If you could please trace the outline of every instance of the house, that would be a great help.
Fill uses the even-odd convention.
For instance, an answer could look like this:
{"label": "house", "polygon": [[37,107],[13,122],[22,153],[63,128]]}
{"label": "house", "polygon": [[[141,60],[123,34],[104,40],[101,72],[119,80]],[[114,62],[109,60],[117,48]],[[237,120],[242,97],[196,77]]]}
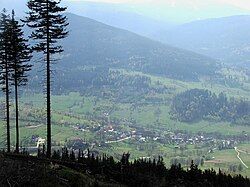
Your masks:
{"label": "house", "polygon": [[46,140],[39,137],[37,140],[37,148],[39,148],[39,147],[44,145]]}

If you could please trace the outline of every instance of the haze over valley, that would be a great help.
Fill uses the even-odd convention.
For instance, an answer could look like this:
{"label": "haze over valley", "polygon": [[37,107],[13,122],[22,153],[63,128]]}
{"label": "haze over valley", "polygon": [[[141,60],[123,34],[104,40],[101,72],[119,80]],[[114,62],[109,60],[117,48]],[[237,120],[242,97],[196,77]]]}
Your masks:
{"label": "haze over valley", "polygon": [[[197,0],[186,1],[182,0],[156,1],[80,1],[62,0],[61,5],[69,7],[63,14],[67,19],[66,29],[56,33],[69,31],[68,35],[58,37],[58,45],[62,45],[63,52],[58,48],[51,49],[51,70],[47,70],[45,44],[36,46],[35,51],[40,47],[40,53],[33,52],[33,57],[30,62],[34,66],[29,70],[27,86],[20,88],[19,118],[20,140],[20,147],[27,149],[33,155],[37,155],[36,146],[45,145],[48,138],[48,99],[48,89],[47,74],[51,72],[51,154],[57,158],[57,151],[66,148],[76,154],[90,157],[90,153],[96,156],[108,155],[118,161],[125,157],[125,153],[130,153],[129,157],[131,161],[135,159],[143,159],[150,162],[158,158],[167,167],[180,164],[186,169],[193,163],[203,170],[210,168],[233,176],[240,175],[250,177],[250,33],[250,4],[243,0],[236,1],[212,0],[205,1]],[[27,19],[25,0],[0,0],[0,9],[6,8],[10,15],[13,8],[19,21]],[[13,151],[16,144],[16,105],[14,88],[10,87],[10,141]],[[0,97],[1,116],[0,127],[1,140],[0,147],[6,149],[6,111],[6,91]],[[34,29],[26,23],[23,29],[25,37],[34,36],[29,38],[29,44],[35,47]],[[6,89],[6,78],[2,87]],[[40,40],[45,40],[39,34]],[[51,47],[56,44],[51,41]]]}

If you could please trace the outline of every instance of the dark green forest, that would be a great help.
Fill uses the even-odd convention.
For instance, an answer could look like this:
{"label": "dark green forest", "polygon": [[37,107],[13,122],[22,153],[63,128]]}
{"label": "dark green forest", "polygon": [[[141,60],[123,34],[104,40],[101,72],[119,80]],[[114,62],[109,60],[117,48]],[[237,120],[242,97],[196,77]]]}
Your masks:
{"label": "dark green forest", "polygon": [[250,104],[248,91],[250,91],[249,72],[236,68],[229,68],[215,59],[187,50],[175,48],[128,31],[113,27],[91,19],[68,13],[60,0],[28,0],[26,5],[28,10],[20,20],[13,11],[3,9],[0,15],[0,87],[2,91],[0,101],[2,122],[0,129],[2,136],[0,156],[0,186],[202,186],[250,186],[249,175],[249,152]]}
{"label": "dark green forest", "polygon": [[[250,180],[240,175],[231,176],[219,171],[218,173],[212,169],[202,171],[192,162],[188,169],[184,169],[180,164],[171,166],[169,169],[165,167],[163,159],[160,157],[152,160],[144,159],[137,159],[132,162],[129,161],[130,153],[124,153],[119,161],[114,160],[114,158],[106,155],[96,157],[88,152],[85,154],[80,150],[76,153],[65,148],[60,151],[55,151],[50,160],[46,159],[46,154],[42,149],[38,151],[38,157],[29,157],[25,151],[18,155],[5,153],[1,153],[2,157],[0,161],[0,165],[6,171],[2,180],[2,185],[12,185],[25,186],[29,185],[42,186],[49,186],[53,185],[60,186],[202,186],[237,186],[246,187],[250,185]],[[15,170],[20,170],[21,168],[22,172],[15,172]],[[28,176],[32,177],[31,181]]]}
{"label": "dark green forest", "polygon": [[244,122],[249,125],[250,107],[250,102],[244,100],[233,98],[229,98],[225,93],[221,93],[217,95],[208,90],[196,89],[192,89],[181,93],[175,96],[172,102],[171,113],[173,117],[181,121],[189,122],[193,122],[207,119],[212,120],[226,121],[234,123],[240,122]]}

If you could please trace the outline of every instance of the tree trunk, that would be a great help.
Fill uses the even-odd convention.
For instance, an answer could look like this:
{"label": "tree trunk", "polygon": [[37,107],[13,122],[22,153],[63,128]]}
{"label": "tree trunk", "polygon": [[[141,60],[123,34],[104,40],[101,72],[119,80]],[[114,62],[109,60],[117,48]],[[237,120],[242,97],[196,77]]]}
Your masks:
{"label": "tree trunk", "polygon": [[47,56],[47,157],[50,158],[51,156],[51,105],[50,88],[50,56],[48,51]]}
{"label": "tree trunk", "polygon": [[50,39],[49,32],[49,27],[50,29],[49,20],[49,16],[48,18],[49,13],[49,9],[48,0],[47,2],[47,36],[47,55],[46,53],[47,61],[46,67],[47,85],[47,158],[50,158],[51,156],[51,105],[50,88],[50,48],[49,37]]}
{"label": "tree trunk", "polygon": [[16,77],[15,80],[15,101],[16,109],[15,107],[16,111],[15,111],[16,113],[16,153],[19,153],[19,112],[18,97],[18,87]]}
{"label": "tree trunk", "polygon": [[7,57],[6,55],[5,64],[5,69],[6,67],[5,72],[6,70],[5,74],[5,78],[6,90],[6,117],[7,133],[7,152],[10,152],[10,122],[9,107],[9,79],[8,81],[9,77],[8,78],[9,74],[8,71]]}

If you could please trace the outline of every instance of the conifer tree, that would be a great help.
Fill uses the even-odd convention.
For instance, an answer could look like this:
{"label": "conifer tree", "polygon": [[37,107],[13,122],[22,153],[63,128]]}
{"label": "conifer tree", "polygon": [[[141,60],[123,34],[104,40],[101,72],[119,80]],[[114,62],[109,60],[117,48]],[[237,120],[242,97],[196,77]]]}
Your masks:
{"label": "conifer tree", "polygon": [[10,57],[9,53],[10,49],[10,35],[9,31],[10,31],[9,27],[10,19],[9,15],[7,15],[6,9],[3,9],[3,10],[0,16],[0,71],[1,69],[0,75],[1,73],[0,80],[0,84],[2,85],[2,89],[5,94],[6,114],[6,124],[7,136],[6,140],[7,144],[7,152],[10,152],[10,114],[9,107],[10,109],[9,98],[10,91],[9,82],[11,70],[10,63]]}
{"label": "conifer tree", "polygon": [[31,48],[30,50],[28,43],[27,45],[28,40],[24,39],[24,35],[22,29],[23,25],[20,25],[18,21],[15,20],[15,14],[13,9],[12,13],[12,17],[10,23],[10,34],[11,38],[10,49],[9,54],[10,52],[11,69],[14,71],[11,73],[12,85],[14,86],[15,92],[15,102],[16,124],[16,152],[19,152],[19,116],[18,93],[18,89],[20,86],[24,86],[27,84],[28,80],[27,72],[30,71],[32,66],[28,63],[31,59],[32,55],[31,54]]}
{"label": "conifer tree", "polygon": [[51,157],[51,62],[55,59],[52,59],[52,55],[57,54],[63,52],[62,46],[58,44],[58,40],[65,38],[69,34],[66,30],[67,22],[67,18],[62,14],[67,8],[59,6],[61,0],[29,0],[27,4],[29,11],[25,21],[29,27],[33,29],[33,31],[30,37],[38,42],[33,48],[36,52],[42,52],[45,56],[46,68],[46,82],[47,116],[47,158]]}

